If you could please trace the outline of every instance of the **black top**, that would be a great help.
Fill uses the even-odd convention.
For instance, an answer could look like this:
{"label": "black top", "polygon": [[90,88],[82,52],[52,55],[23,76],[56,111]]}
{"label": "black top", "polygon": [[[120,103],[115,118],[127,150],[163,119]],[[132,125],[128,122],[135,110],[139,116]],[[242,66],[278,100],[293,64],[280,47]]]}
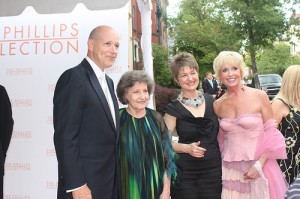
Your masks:
{"label": "black top", "polygon": [[172,184],[171,191],[172,199],[180,198],[181,199],[202,198],[208,199],[221,198],[221,157],[217,140],[217,135],[219,128],[218,120],[213,110],[213,98],[208,94],[204,94],[205,100],[205,110],[204,117],[194,117],[191,112],[186,109],[178,100],[175,100],[166,106],[165,112],[175,117],[176,117],[176,130],[179,137],[179,143],[184,143],[188,144],[194,142],[200,141],[200,146],[206,149],[206,151],[203,158],[197,158],[185,153],[180,153],[179,158],[176,163],[178,175],[176,181]]}

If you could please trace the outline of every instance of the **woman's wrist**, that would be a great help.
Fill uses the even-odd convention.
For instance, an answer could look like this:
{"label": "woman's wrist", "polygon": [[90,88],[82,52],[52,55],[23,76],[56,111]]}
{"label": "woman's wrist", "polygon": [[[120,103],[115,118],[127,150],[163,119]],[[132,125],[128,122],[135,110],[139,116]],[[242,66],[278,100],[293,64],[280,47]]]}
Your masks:
{"label": "woman's wrist", "polygon": [[181,151],[180,149],[181,153],[188,153],[187,147],[189,146],[186,144],[181,143],[180,145]]}
{"label": "woman's wrist", "polygon": [[170,195],[170,188],[169,190],[165,189],[163,189],[162,194],[165,194]]}
{"label": "woman's wrist", "polygon": [[262,168],[264,167],[265,163],[267,160],[268,159],[264,156],[263,156],[258,159],[260,160],[258,160]]}

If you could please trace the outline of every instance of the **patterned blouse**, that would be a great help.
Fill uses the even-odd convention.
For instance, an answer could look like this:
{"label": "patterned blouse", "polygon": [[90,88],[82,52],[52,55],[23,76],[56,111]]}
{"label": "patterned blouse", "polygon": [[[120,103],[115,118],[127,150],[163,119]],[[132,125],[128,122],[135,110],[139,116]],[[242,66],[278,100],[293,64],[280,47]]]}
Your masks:
{"label": "patterned blouse", "polygon": [[168,130],[162,117],[159,113],[153,110],[146,108],[146,115],[141,118],[132,117],[124,108],[119,110],[121,131],[120,136],[119,154],[120,158],[121,175],[122,199],[158,199],[163,189],[164,173],[167,173],[168,177],[174,176],[176,172],[176,166],[174,162],[174,155]]}
{"label": "patterned blouse", "polygon": [[298,110],[294,107],[279,98],[275,98],[280,100],[289,107],[290,111],[288,115],[285,117],[283,117],[281,123],[280,123],[278,128],[281,132],[285,138],[287,154],[287,159],[281,160],[279,160],[279,164],[284,175],[288,183],[290,184],[296,179],[300,172],[300,132],[299,128],[300,124],[300,110]]}

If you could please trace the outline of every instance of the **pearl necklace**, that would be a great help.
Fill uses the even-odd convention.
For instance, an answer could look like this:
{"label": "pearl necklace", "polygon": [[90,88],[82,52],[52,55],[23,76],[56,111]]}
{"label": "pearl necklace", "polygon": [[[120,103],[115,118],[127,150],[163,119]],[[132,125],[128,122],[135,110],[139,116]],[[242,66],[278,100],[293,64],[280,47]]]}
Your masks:
{"label": "pearl necklace", "polygon": [[197,98],[193,99],[184,97],[182,92],[178,95],[177,100],[181,102],[183,104],[188,106],[197,108],[198,107],[204,102],[204,98],[203,93],[201,90],[197,90],[197,94],[198,94]]}

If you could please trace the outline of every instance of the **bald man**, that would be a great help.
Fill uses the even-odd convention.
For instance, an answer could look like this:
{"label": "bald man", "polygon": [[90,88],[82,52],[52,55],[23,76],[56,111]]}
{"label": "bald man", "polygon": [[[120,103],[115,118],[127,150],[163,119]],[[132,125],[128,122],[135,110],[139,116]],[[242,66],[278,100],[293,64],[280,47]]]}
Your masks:
{"label": "bald man", "polygon": [[119,190],[117,176],[118,171],[117,152],[117,147],[119,136],[119,128],[118,105],[114,90],[114,85],[112,79],[105,74],[105,70],[113,65],[118,53],[119,43],[119,34],[112,28],[108,26],[97,26],[90,34],[88,41],[88,49],[87,56],[79,65],[64,72],[60,77],[56,85],[53,102],[54,104],[54,143],[56,151],[58,163],[58,188],[57,199],[64,199],[70,198],[79,199],[117,199]]}

